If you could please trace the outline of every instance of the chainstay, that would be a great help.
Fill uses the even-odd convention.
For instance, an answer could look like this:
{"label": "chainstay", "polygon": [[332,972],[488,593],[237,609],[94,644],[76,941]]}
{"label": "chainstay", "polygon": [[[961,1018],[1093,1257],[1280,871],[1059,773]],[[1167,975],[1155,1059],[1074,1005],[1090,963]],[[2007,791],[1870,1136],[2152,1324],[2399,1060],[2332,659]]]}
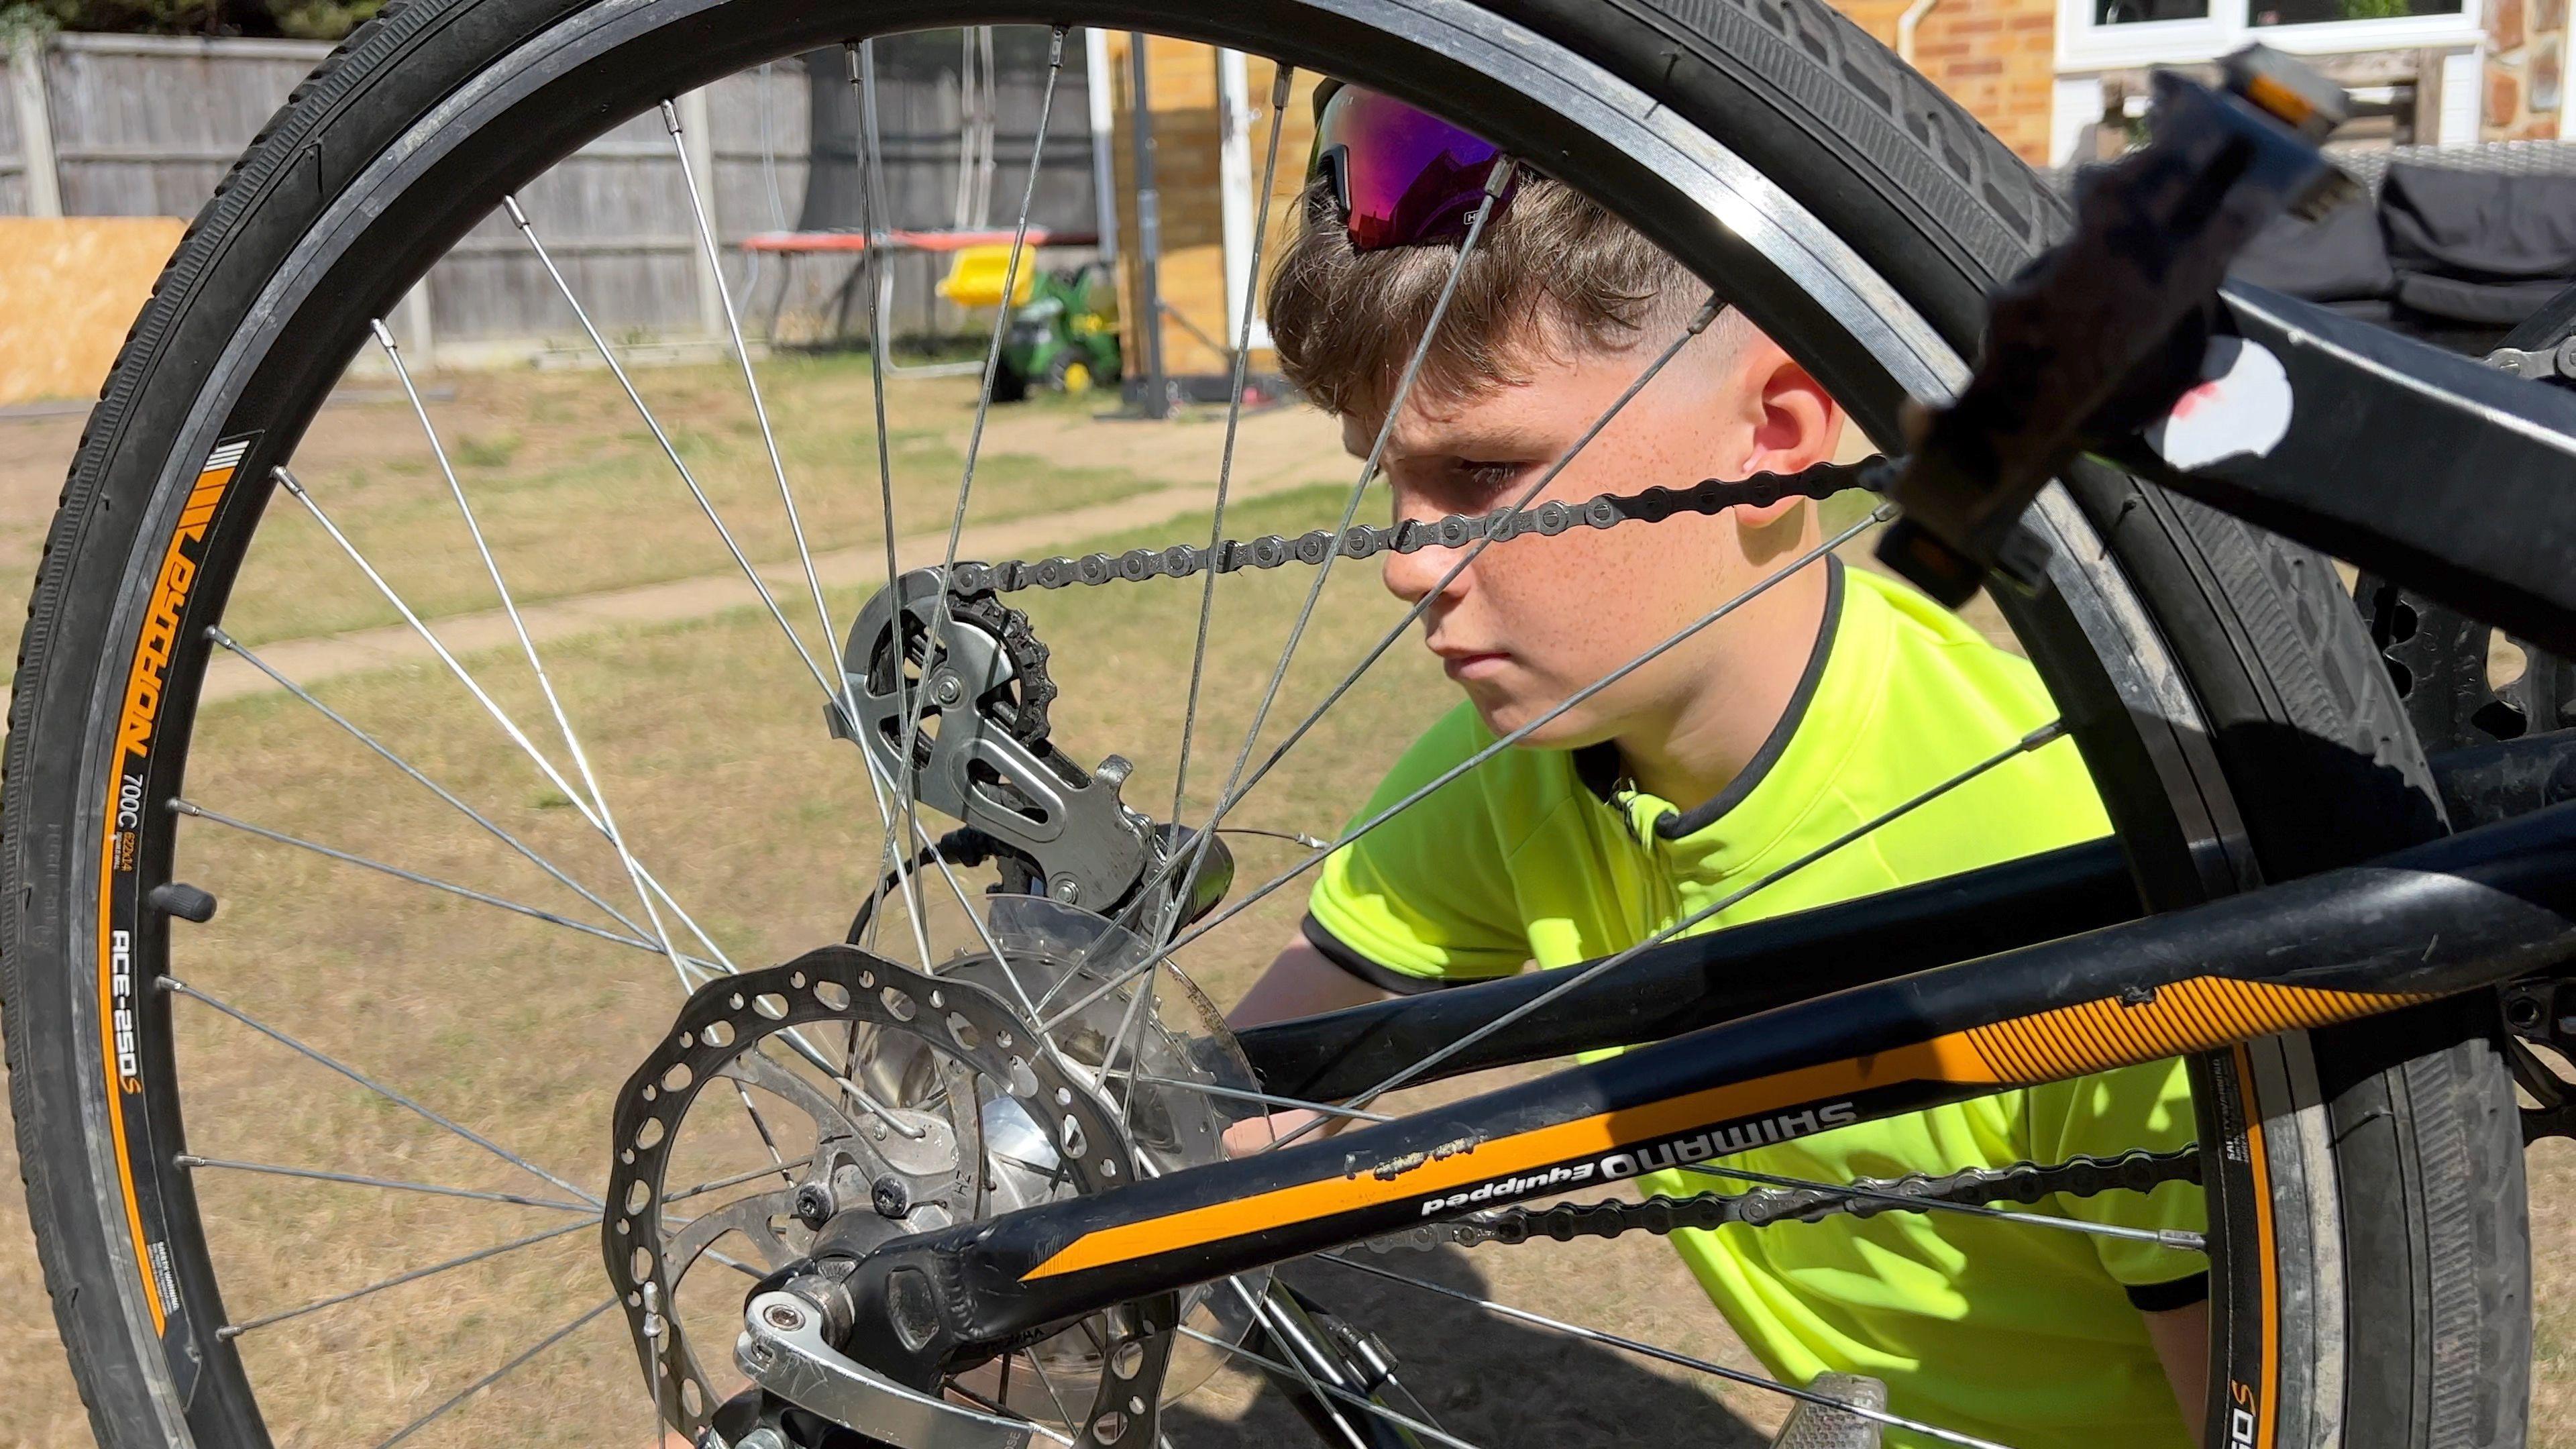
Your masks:
{"label": "chainstay", "polygon": [[1602,494],[1582,503],[1551,501],[1527,508],[1508,507],[1481,514],[1406,521],[1387,527],[1362,524],[1340,531],[1317,529],[1293,538],[1272,534],[1248,540],[1221,539],[1212,549],[1184,543],[1035,561],[957,562],[949,587],[969,597],[1026,590],[1192,577],[1212,567],[1219,575],[1250,569],[1276,569],[1292,562],[1318,567],[1334,556],[1357,559],[1388,551],[1411,553],[1425,547],[1460,548],[1487,537],[1498,542],[1529,535],[1554,536],[1576,528],[1611,529],[1630,522],[1656,523],[1677,515],[1713,515],[1737,506],[1766,506],[1794,496],[1821,499],[1850,490],[1882,491],[1893,466],[1883,457],[1852,464],[1823,463],[1792,474],[1763,473],[1741,480],[1706,480],[1688,489],[1651,488],[1631,495]]}
{"label": "chainstay", "polygon": [[1371,1239],[1365,1246],[1381,1252],[1443,1245],[1517,1244],[1542,1239],[1561,1242],[1587,1237],[1610,1238],[1641,1231],[1663,1236],[1682,1229],[1711,1230],[1734,1222],[1756,1227],[1784,1221],[1814,1221],[1841,1215],[1863,1217],[1949,1206],[1982,1207],[1997,1203],[2033,1204],[2051,1195],[2088,1197],[2115,1190],[2146,1192],[2169,1182],[2200,1183],[2202,1171],[2196,1148],[2160,1154],[2137,1150],[2107,1158],[2080,1156],[2050,1166],[2022,1163],[2002,1168],[1971,1168],[1938,1177],[1917,1174],[1890,1180],[1862,1179],[1846,1187],[1763,1189],[1737,1194],[1702,1194],[1681,1198],[1659,1195],[1641,1202],[1562,1203],[1539,1209],[1507,1207]]}

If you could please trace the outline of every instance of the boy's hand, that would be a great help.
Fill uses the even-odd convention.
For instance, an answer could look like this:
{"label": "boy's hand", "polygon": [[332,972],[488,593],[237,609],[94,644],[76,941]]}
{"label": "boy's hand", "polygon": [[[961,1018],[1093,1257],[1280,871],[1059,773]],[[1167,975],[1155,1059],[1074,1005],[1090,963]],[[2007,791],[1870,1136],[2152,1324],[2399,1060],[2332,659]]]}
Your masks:
{"label": "boy's hand", "polygon": [[[1302,933],[1293,936],[1228,1016],[1228,1025],[1236,1030],[1383,1000],[1389,995],[1349,974],[1321,953]],[[1237,1122],[1223,1134],[1223,1148],[1230,1158],[1246,1157],[1268,1149],[1323,1115],[1301,1108]],[[1298,1140],[1306,1140],[1341,1129],[1350,1119],[1340,1118]]]}

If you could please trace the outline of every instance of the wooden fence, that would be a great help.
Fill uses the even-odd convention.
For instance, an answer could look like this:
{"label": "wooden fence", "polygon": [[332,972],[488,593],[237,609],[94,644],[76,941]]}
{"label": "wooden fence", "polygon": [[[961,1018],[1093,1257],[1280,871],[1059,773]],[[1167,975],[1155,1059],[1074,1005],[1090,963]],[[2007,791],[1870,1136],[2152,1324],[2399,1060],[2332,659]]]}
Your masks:
{"label": "wooden fence", "polygon": [[[66,34],[11,50],[0,105],[0,215],[193,216],[248,141],[329,47],[317,43]],[[755,333],[780,309],[786,330],[809,336],[855,265],[847,256],[784,259],[740,251],[747,234],[856,222],[856,216],[810,216],[805,190],[813,117],[825,117],[825,161],[854,156],[854,139],[837,133],[852,117],[845,56],[837,50],[744,72],[677,99],[685,137],[723,248],[726,278]],[[593,318],[611,337],[703,338],[722,326],[672,140],[656,111],[617,125],[518,191],[521,203]],[[432,271],[393,319],[408,349],[518,353],[579,338],[576,321],[516,230],[497,214],[483,220]],[[889,38],[876,46],[885,225],[936,229],[953,221],[960,150],[960,36],[955,30]],[[1069,37],[1031,218],[1060,230],[1091,231],[1096,219],[1082,36]],[[1004,35],[991,102],[996,124],[990,212],[1000,226],[1016,215],[1045,84],[1043,31]],[[958,333],[969,319],[933,295],[944,257],[892,256],[896,334]]]}

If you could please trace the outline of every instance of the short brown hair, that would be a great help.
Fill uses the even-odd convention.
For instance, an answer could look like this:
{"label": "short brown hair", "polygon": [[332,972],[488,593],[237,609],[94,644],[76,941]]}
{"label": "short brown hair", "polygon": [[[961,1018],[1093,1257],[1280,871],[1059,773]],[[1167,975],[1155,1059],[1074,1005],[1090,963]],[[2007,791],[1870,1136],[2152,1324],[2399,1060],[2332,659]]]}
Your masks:
{"label": "short brown hair", "polygon": [[[1678,324],[1707,294],[1689,272],[1660,249],[1569,185],[1526,175],[1477,240],[1415,386],[1437,397],[1466,397],[1525,378],[1534,350],[1624,350],[1648,324],[1668,316]],[[1413,245],[1357,253],[1339,223],[1327,184],[1319,180],[1300,199],[1299,224],[1270,280],[1267,316],[1282,371],[1290,381],[1331,414],[1372,413],[1386,406],[1459,255],[1454,245]]]}

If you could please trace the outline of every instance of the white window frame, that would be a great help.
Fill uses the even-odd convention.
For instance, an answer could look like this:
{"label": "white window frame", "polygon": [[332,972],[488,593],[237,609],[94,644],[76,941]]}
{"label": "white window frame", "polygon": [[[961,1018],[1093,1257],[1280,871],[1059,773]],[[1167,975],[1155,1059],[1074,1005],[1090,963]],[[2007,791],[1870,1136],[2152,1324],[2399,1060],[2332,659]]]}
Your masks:
{"label": "white window frame", "polygon": [[2482,0],[2465,0],[2460,13],[2261,27],[2251,25],[2249,16],[2254,0],[2210,0],[2208,17],[2099,27],[2091,21],[2092,0],[2059,0],[2055,59],[2059,70],[2108,69],[2157,64],[2187,64],[2213,60],[2255,41],[2294,54],[2330,54],[2356,51],[2476,47],[2484,40]]}

